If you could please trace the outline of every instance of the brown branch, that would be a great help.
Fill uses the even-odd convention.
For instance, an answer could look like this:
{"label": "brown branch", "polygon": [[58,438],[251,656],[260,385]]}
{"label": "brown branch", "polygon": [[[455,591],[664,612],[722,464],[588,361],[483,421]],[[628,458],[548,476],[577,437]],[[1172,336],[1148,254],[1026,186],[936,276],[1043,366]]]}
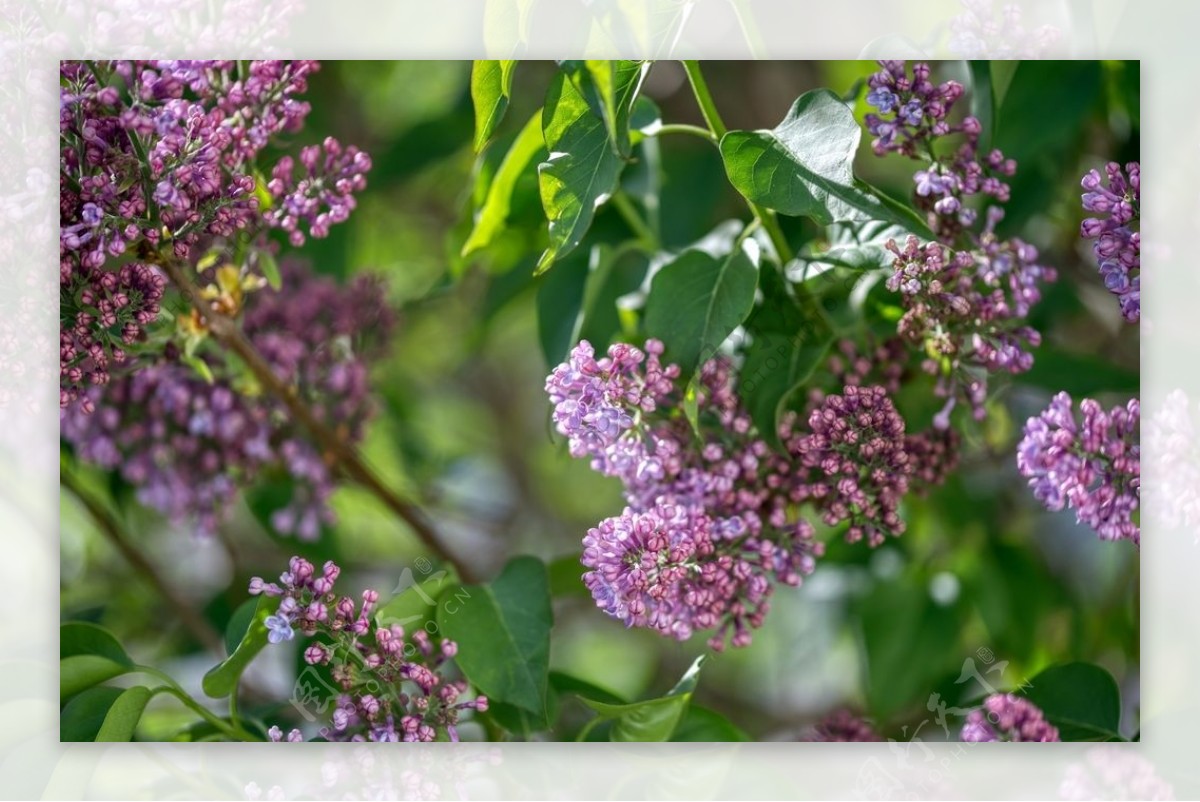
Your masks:
{"label": "brown branch", "polygon": [[163,599],[175,612],[178,619],[193,636],[220,659],[225,657],[223,641],[216,629],[190,606],[187,601],[175,593],[167,581],[162,578],[157,570],[131,542],[117,518],[85,489],[69,471],[60,471],[60,482],[82,503],[96,523],[99,530],[129,564]]}
{"label": "brown branch", "polygon": [[460,577],[467,582],[475,581],[473,573],[443,546],[431,522],[420,508],[402,498],[384,484],[354,448],[348,445],[313,413],[300,397],[295,387],[280,379],[234,321],[229,317],[214,310],[201,300],[201,290],[176,260],[154,253],[154,260],[182,292],[204,321],[211,335],[244,362],[262,386],[283,402],[295,420],[303,426],[326,453],[332,456],[343,473],[378,497],[389,509],[406,522],[423,544],[438,558],[455,566]]}

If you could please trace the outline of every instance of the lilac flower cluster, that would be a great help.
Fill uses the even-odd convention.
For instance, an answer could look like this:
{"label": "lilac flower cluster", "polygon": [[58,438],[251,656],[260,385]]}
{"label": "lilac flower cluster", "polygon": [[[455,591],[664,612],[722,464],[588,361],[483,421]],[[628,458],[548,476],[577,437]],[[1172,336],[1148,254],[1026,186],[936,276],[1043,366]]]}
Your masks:
{"label": "lilac flower cluster", "polygon": [[961,732],[961,739],[966,742],[992,742],[1001,741],[1024,742],[1056,742],[1060,740],[1058,729],[1045,720],[1043,712],[1030,701],[1012,694],[993,694],[985,699],[982,707],[971,711],[968,715]]}
{"label": "lilac flower cluster", "polygon": [[1104,540],[1128,539],[1140,545],[1140,527],[1135,518],[1140,499],[1140,447],[1138,443],[1140,403],[1134,399],[1107,412],[1093,399],[1085,399],[1079,403],[1082,420],[1076,420],[1070,395],[1060,391],[1045,411],[1027,421],[1024,436],[1017,450],[1017,467],[1028,478],[1035,497],[1049,509],[1055,511],[1068,507],[1075,510],[1078,522],[1088,525]]}
{"label": "lilac flower cluster", "polygon": [[[959,399],[967,402],[977,420],[984,418],[989,372],[1021,373],[1032,367],[1032,349],[1040,344],[1040,334],[1023,322],[1032,306],[1041,299],[1041,284],[1056,280],[1056,271],[1040,263],[1037,248],[1017,238],[1002,240],[994,233],[1011,191],[1006,180],[1016,172],[1016,163],[997,149],[982,155],[979,150],[980,122],[966,115],[958,125],[948,122],[951,108],[964,92],[957,82],[931,83],[929,64],[916,63],[910,76],[904,61],[880,61],[881,70],[870,77],[868,101],[881,112],[866,115],[866,125],[874,136],[875,153],[897,152],[924,163],[914,175],[916,206],[925,212],[937,241],[925,244],[910,235],[902,248],[893,241],[887,246],[896,256],[887,288],[901,294],[905,312],[898,326],[899,334],[925,351],[924,370],[938,377],[936,393],[948,400],[937,420],[938,428],[948,428],[950,413]],[[961,135],[964,142],[950,155],[940,155],[935,141],[947,135]],[[967,205],[972,195],[991,200],[981,225],[977,208]]]}
{"label": "lilac flower cluster", "polygon": [[838,709],[822,718],[813,728],[813,732],[799,740],[809,742],[880,742],[884,740],[869,722],[847,709]]}
{"label": "lilac flower cluster", "polygon": [[1081,223],[1081,237],[1094,240],[1093,249],[1099,263],[1099,270],[1107,289],[1117,297],[1122,315],[1127,321],[1137,323],[1140,319],[1140,232],[1132,229],[1140,220],[1140,163],[1129,162],[1123,171],[1119,164],[1112,162],[1105,166],[1107,186],[1098,171],[1090,170],[1080,182],[1086,191],[1082,196],[1083,210],[1107,217],[1089,217]]}
{"label": "lilac flower cluster", "polygon": [[715,630],[708,643],[715,649],[748,644],[767,613],[773,581],[796,586],[813,568],[823,547],[813,541],[814,528],[791,508],[774,472],[767,444],[753,432],[751,420],[734,395],[729,363],[716,358],[701,367],[696,407],[709,435],[700,444],[679,409],[678,367],[661,365],[662,343],[650,340],[644,350],[617,343],[598,361],[586,340],[547,379],[546,390],[554,406],[554,420],[574,456],[591,459],[594,470],[623,480],[628,508],[589,531],[583,548],[584,580],[601,608],[631,626],[645,626],[682,641],[698,630]]}
{"label": "lilac flower cluster", "polygon": [[299,246],[306,240],[300,224],[307,225],[311,236],[318,238],[327,236],[330,225],[345,221],[356,204],[354,193],[364,190],[366,183],[365,175],[372,165],[369,156],[353,146],[345,147],[330,136],[319,146],[307,146],[301,150],[299,160],[304,172],[300,178],[296,179],[293,159],[289,156],[282,157],[273,170],[267,188],[278,205],[267,212],[265,218],[268,223],[287,232],[292,245]]}
{"label": "lilac flower cluster", "polygon": [[[278,400],[247,388],[217,353],[200,356],[217,377],[210,382],[176,355],[88,391],[83,403],[62,413],[62,437],[74,446],[81,459],[119,473],[137,488],[138,501],[163,513],[176,524],[193,526],[201,534],[213,533],[239,488],[270,472],[289,476],[295,488],[290,502],[271,516],[275,529],[310,541],[318,537],[322,523],[333,523],[327,503],[335,481],[327,461]],[[244,318],[244,331],[280,378],[298,390],[315,414],[351,442],[360,440],[371,409],[366,378],[369,363],[389,331],[392,319],[376,282],[363,277],[345,288],[286,261],[282,271],[286,280],[281,291],[253,295]],[[366,348],[358,354],[351,349],[355,341]]]}
{"label": "lilac flower cluster", "polygon": [[126,349],[134,347],[142,338],[146,327],[157,319],[166,284],[165,278],[151,265],[130,262],[115,270],[84,268],[73,272],[65,263],[60,288],[60,408],[80,399],[83,412],[90,412],[93,404],[86,394],[89,387],[106,385],[111,377],[110,368],[125,363],[129,357]]}
{"label": "lilac flower cluster", "polygon": [[[968,197],[979,195],[1005,202],[1009,199],[1009,185],[1003,180],[1016,172],[1016,162],[995,149],[980,157],[979,138],[982,128],[977,118],[966,116],[960,123],[951,124],[948,119],[953,106],[963,94],[963,86],[953,80],[935,85],[930,79],[931,69],[927,63],[917,63],[909,76],[905,61],[879,61],[882,69],[869,77],[867,102],[880,112],[866,114],[865,123],[873,137],[872,148],[877,155],[895,152],[914,158],[928,159],[928,166],[914,174],[914,198],[918,207],[927,213],[931,226],[942,240],[949,242],[962,230],[975,222],[978,213],[964,203]],[[938,157],[934,150],[934,140],[952,134],[962,134],[965,140],[952,157]]]}
{"label": "lilac flower cluster", "polygon": [[[287,157],[276,171],[281,207],[294,211],[262,210],[255,178],[262,149],[279,135],[299,131],[310,107],[298,99],[319,63],[311,61],[68,61],[60,68],[60,284],[63,301],[60,405],[65,407],[82,398],[84,388],[108,381],[111,364],[128,363],[129,346],[144,339],[145,329],[156,321],[163,288],[148,289],[158,276],[127,277],[120,263],[132,252],[144,263],[163,253],[194,261],[202,250],[228,248],[232,239],[261,248],[260,231],[272,224],[290,230],[294,242],[304,241],[295,229],[299,219],[307,222],[312,236],[323,236],[331,224],[345,220],[370,164],[365,154],[331,140],[303,151],[301,158],[313,174],[298,184],[281,178],[293,168]],[[84,300],[89,297],[116,307],[113,311]]]}
{"label": "lilac flower cluster", "polygon": [[[277,584],[253,577],[248,592],[280,598],[279,608],[265,620],[271,644],[293,640],[297,629],[306,637],[315,639],[304,649],[304,660],[310,665],[328,666],[333,681],[341,691],[329,726],[321,730],[321,736],[330,741],[416,742],[437,740],[442,737],[458,741],[457,724],[463,710],[487,711],[488,701],[483,695],[464,699],[469,688],[464,681],[446,679],[444,665],[458,653],[455,642],[444,639],[436,642],[421,628],[408,635],[399,625],[379,626],[372,617],[380,596],[375,590],[364,590],[360,604],[333,591],[341,569],[331,561],[325,563],[319,574],[309,561],[294,556]],[[283,733],[273,727],[270,739],[280,741]],[[287,736],[289,741],[303,740],[295,729]]]}
{"label": "lilac flower cluster", "polygon": [[847,386],[841,395],[830,395],[808,416],[808,431],[794,431],[796,416],[788,416],[781,422],[780,435],[789,454],[803,471],[794,471],[788,497],[793,502],[812,501],[821,512],[823,521],[830,526],[848,520],[847,541],[856,542],[865,538],[872,547],[881,544],[887,535],[899,536],[905,527],[898,514],[900,500],[908,490],[912,466],[906,446],[904,422],[882,386],[866,387]]}
{"label": "lilac flower cluster", "polygon": [[1001,243],[991,231],[997,215],[989,213],[989,223],[980,239],[980,248],[975,252],[953,251],[938,242],[922,245],[915,236],[908,236],[902,249],[892,240],[886,246],[895,255],[893,275],[886,282],[887,289],[901,293],[906,311],[897,325],[898,334],[925,350],[924,370],[938,377],[937,393],[949,400],[938,425],[948,427],[948,414],[959,395],[967,399],[977,420],[984,418],[988,372],[1019,374],[1030,369],[1034,361],[1030,351],[1041,343],[1040,333],[1024,322],[1033,304],[1041,299],[1040,283],[1056,278],[1054,269],[1037,264],[1037,250],[1017,238]]}

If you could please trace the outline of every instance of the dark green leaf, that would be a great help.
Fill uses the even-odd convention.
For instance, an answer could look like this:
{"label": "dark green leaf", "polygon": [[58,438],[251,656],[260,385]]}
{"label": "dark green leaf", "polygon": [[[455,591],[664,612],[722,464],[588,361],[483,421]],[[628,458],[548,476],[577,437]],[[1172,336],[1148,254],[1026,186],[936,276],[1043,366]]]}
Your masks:
{"label": "dark green leaf", "polygon": [[538,261],[537,272],[545,272],[558,259],[577,247],[591,224],[597,206],[609,197],[616,188],[624,161],[610,146],[604,122],[595,115],[564,73],[560,72],[555,75],[546,98],[542,119],[544,140],[550,157],[539,165],[539,185],[542,202],[549,224],[549,246]]}
{"label": "dark green leaf", "polygon": [[589,261],[589,269],[584,295],[577,339],[587,339],[598,352],[603,352],[614,340],[623,327],[617,303],[620,298],[636,290],[641,286],[649,266],[649,260],[641,250],[615,249],[601,243],[595,247]]}
{"label": "dark green leaf", "polygon": [[537,277],[536,304],[539,341],[547,367],[552,368],[563,360],[576,339],[589,271],[589,253],[575,253],[564,260],[556,271]]}
{"label": "dark green leaf", "polygon": [[747,350],[740,375],[739,388],[752,419],[761,436],[775,443],[778,437],[777,426],[779,418],[794,392],[804,385],[817,367],[824,361],[832,342],[832,338],[813,340],[806,338],[807,331],[799,330],[792,336],[771,332],[760,334]]}
{"label": "dark green leaf", "polygon": [[499,577],[489,584],[452,587],[439,598],[437,621],[443,635],[459,644],[457,663],[468,679],[491,699],[515,705],[541,717],[546,714],[550,631],[552,619],[548,581],[545,565],[534,557],[516,557],[507,564]]}
{"label": "dark green leaf", "polygon": [[750,736],[719,713],[700,706],[690,705],[670,740],[674,742],[747,742],[752,740]]}
{"label": "dark green leaf", "polygon": [[971,77],[971,114],[981,123],[981,132],[979,140],[980,152],[990,151],[995,121],[996,105],[991,76],[991,62],[984,60],[970,60],[968,64]]}
{"label": "dark green leaf", "polygon": [[245,636],[255,616],[260,600],[256,598],[250,598],[241,603],[230,617],[224,633],[224,644],[227,656],[232,654]]}
{"label": "dark green leaf", "polygon": [[60,658],[66,658],[78,655],[94,655],[104,657],[115,663],[131,667],[133,662],[115,637],[107,630],[95,624],[84,622],[68,622],[60,626]]}
{"label": "dark green leaf", "polygon": [[144,710],[152,695],[150,690],[143,686],[136,686],[125,690],[112,703],[94,740],[98,742],[127,742],[131,740]]}
{"label": "dark green leaf", "polygon": [[702,360],[712,357],[724,341],[746,318],[753,306],[758,274],[757,266],[740,246],[728,256],[717,258],[698,250],[688,250],[660,269],[653,279],[646,305],[645,326],[648,335],[662,340],[665,346],[665,360],[679,365],[685,379],[690,377]]}
{"label": "dark green leaf", "polygon": [[561,694],[572,694],[599,702],[616,705],[626,704],[626,700],[611,691],[579,678],[557,671],[551,671],[549,675],[550,685]]}
{"label": "dark green leaf", "polygon": [[438,599],[447,589],[458,584],[460,580],[452,566],[446,566],[418,579],[410,568],[404,568],[399,584],[405,588],[376,612],[375,619],[378,625],[386,627],[396,623],[410,632],[435,619]]}
{"label": "dark green leaf", "polygon": [[479,152],[492,136],[506,112],[511,94],[512,80],[517,61],[513,60],[477,60],[473,63],[470,85],[475,114],[474,151]]}
{"label": "dark green leaf", "polygon": [[599,714],[600,718],[614,721],[610,737],[611,741],[638,742],[661,742],[670,740],[683,717],[698,681],[700,668],[705,658],[701,655],[692,665],[672,690],[665,696],[645,701],[628,704],[614,704],[581,697],[585,704]]}
{"label": "dark green leaf", "polygon": [[730,131],[721,139],[720,148],[730,183],[750,201],[787,215],[806,216],[821,224],[843,221],[881,220],[892,223],[925,237],[929,236],[928,228],[915,213],[855,178],[851,165],[862,133],[849,107],[828,89],[808,91],[797,100],[782,123],[771,131]]}
{"label": "dark green leaf", "polygon": [[113,678],[134,670],[131,665],[114,661],[107,657],[91,654],[80,654],[63,658],[60,662],[60,699],[64,699]]}
{"label": "dark green leaf", "polygon": [[584,571],[577,553],[552,560],[548,566],[548,577],[550,592],[553,597],[573,596],[590,597],[591,593],[581,579]]}
{"label": "dark green leaf", "polygon": [[514,194],[520,178],[529,166],[543,156],[545,150],[541,126],[541,111],[532,116],[513,142],[495,174],[491,177],[483,203],[476,215],[474,225],[461,250],[461,254],[465,257],[490,245],[504,229],[513,207]]}
{"label": "dark green leaf", "polygon": [[88,689],[77,695],[64,706],[60,713],[60,728],[59,741],[64,742],[87,742],[94,741],[104,724],[109,711],[124,691],[119,688],[103,686]]}
{"label": "dark green leaf", "polygon": [[263,595],[258,599],[254,615],[241,640],[228,658],[206,673],[202,680],[202,688],[205,694],[214,698],[228,697],[236,688],[241,675],[252,660],[268,643],[267,637],[268,631],[264,621],[278,608],[278,601],[274,598]]}
{"label": "dark green leaf", "polygon": [[1058,727],[1062,741],[1095,741],[1124,740],[1118,735],[1120,719],[1120,693],[1116,682],[1110,674],[1101,667],[1086,663],[1076,662],[1048,668],[1035,676],[1020,692],[1043,711],[1047,720]]}

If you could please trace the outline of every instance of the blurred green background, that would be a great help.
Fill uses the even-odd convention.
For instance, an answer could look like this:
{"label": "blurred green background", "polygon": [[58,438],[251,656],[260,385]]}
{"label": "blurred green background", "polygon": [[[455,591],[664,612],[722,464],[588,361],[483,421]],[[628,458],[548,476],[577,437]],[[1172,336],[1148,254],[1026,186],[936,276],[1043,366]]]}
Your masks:
{"label": "blurred green background", "polygon": [[[1045,339],[1033,371],[1001,388],[989,425],[968,435],[962,465],[946,485],[907,505],[908,532],[879,550],[833,547],[804,588],[778,590],[765,626],[748,649],[719,655],[707,665],[695,701],[725,714],[755,739],[794,737],[822,713],[844,704],[865,712],[896,738],[909,737],[932,716],[926,702],[935,692],[948,706],[979,697],[978,682],[958,682],[969,657],[996,687],[1014,687],[1049,663],[1080,659],[1105,666],[1121,683],[1131,735],[1138,696],[1138,559],[1131,543],[1102,543],[1068,513],[1048,514],[1037,505],[1016,473],[1013,454],[1022,423],[1060,389],[1116,404],[1137,393],[1139,343],[1136,328],[1123,325],[1079,234],[1079,176],[1106,161],[1138,158],[1137,64],[1119,62],[1014,62],[994,143],[1020,162],[1004,229],[1034,243],[1061,275],[1033,315]],[[666,690],[704,647],[700,638],[682,645],[605,617],[579,591],[578,545],[587,528],[622,509],[619,485],[571,458],[552,432],[543,388],[554,333],[539,330],[538,303],[553,297],[542,286],[562,278],[562,268],[534,280],[526,246],[545,227],[532,182],[515,211],[511,243],[469,263],[457,256],[469,226],[474,171],[494,169],[512,137],[536,109],[555,68],[552,63],[522,62],[500,136],[478,161],[471,151],[470,62],[325,62],[310,84],[311,116],[298,144],[331,135],[370,152],[374,165],[352,220],[300,250],[318,271],[340,277],[371,271],[385,276],[401,320],[392,349],[373,375],[379,409],[363,451],[387,482],[424,501],[455,553],[468,555],[479,574],[490,577],[511,554],[530,553],[551,561],[557,590],[551,666],[633,699]],[[319,545],[303,546],[270,536],[245,501],[217,540],[201,542],[136,506],[115,478],[91,472],[87,481],[125,509],[140,548],[220,632],[244,593],[250,575],[277,575],[292,552],[340,561],[350,588],[376,587],[386,596],[421,554],[419,542],[368,493],[346,486],[334,497],[339,523]],[[62,509],[62,618],[102,622],[138,657],[195,686],[212,660],[129,570],[66,492]],[[844,94],[875,68],[871,62],[712,62],[704,69],[729,128],[772,128],[800,93],[822,85]],[[687,136],[657,142],[662,167],[658,214],[664,245],[676,249],[700,238],[723,220],[748,217],[744,203],[727,183],[716,149]],[[656,63],[645,88],[668,122],[703,123],[678,63]],[[281,648],[262,656],[247,677],[248,695],[285,711],[298,660]],[[911,192],[912,162],[872,157],[864,140],[859,175],[898,198]],[[593,227],[593,242],[627,236],[619,216],[602,209]],[[810,223],[784,219],[788,236],[798,245],[821,235]],[[168,733],[177,709],[166,706],[144,722]],[[967,80],[963,62],[938,65],[938,77]],[[920,737],[942,738],[940,725],[926,723]],[[635,166],[625,181],[647,181]]]}

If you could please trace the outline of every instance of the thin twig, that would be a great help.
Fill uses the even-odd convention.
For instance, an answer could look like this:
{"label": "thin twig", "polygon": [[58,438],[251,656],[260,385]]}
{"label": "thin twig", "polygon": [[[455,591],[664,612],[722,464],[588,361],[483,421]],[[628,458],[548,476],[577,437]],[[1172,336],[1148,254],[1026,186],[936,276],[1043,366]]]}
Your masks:
{"label": "thin twig", "polygon": [[455,566],[463,581],[474,582],[474,574],[444,547],[431,522],[420,508],[402,498],[384,484],[354,448],[345,443],[335,432],[318,419],[300,397],[296,389],[278,377],[272,368],[231,318],[213,310],[201,300],[201,291],[177,260],[155,253],[154,259],[203,319],[213,338],[241,359],[264,388],[283,402],[295,420],[305,428],[324,451],[333,458],[344,474],[379,498],[390,510],[407,523],[422,543],[438,558]]}
{"label": "thin twig", "polygon": [[130,565],[163,599],[174,611],[178,619],[204,647],[221,659],[225,657],[223,642],[218,632],[182,598],[176,594],[167,581],[162,578],[157,570],[131,542],[122,525],[113,514],[88,492],[69,470],[63,470],[60,477],[61,483],[81,502],[93,519],[101,533],[116,549]]}

